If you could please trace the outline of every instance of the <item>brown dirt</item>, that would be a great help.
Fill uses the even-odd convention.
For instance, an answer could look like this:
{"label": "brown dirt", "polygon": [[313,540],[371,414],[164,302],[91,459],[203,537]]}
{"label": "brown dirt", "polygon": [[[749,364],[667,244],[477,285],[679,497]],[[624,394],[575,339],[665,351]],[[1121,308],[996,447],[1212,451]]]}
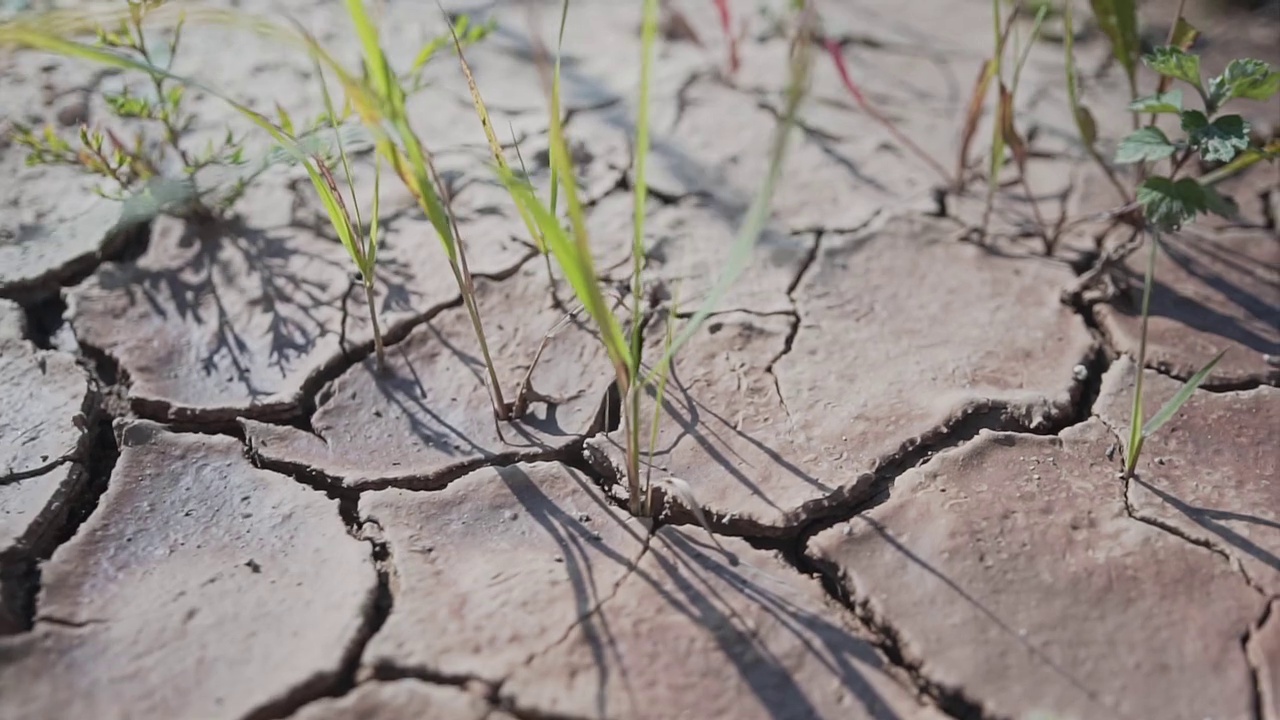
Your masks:
{"label": "brown dirt", "polygon": [[[1061,299],[1092,260],[1097,222],[1075,227],[1053,259],[1042,256],[1024,186],[1002,187],[983,243],[965,231],[983,220],[984,180],[938,203],[940,177],[855,106],[826,56],[820,56],[769,225],[745,272],[678,356],[648,473],[687,481],[715,536],[677,499],[663,497],[658,523],[628,515],[612,370],[584,313],[553,335],[531,376],[536,398],[523,418],[496,426],[471,324],[431,226],[386,168],[377,301],[389,366],[377,371],[363,293],[304,176],[287,166],[268,170],[228,221],[128,223],[74,171],[24,165],[21,147],[0,145],[0,718],[585,720],[697,718],[1062,718],[1280,720],[1280,469],[1273,436],[1280,423],[1280,300],[1277,174],[1267,169],[1231,182],[1241,219],[1206,221],[1164,240],[1145,368],[1135,367],[1141,253],[1116,270],[1117,294]],[[782,0],[762,10],[733,2],[743,66],[731,79],[713,2],[672,2],[692,34],[669,16],[654,78],[643,331],[646,362],[660,355],[666,334],[706,302],[762,174],[785,80],[786,41],[773,27]],[[450,187],[504,393],[511,402],[543,336],[573,305],[558,268],[550,278],[509,199],[495,180],[466,87],[446,53],[428,66],[410,111]],[[949,169],[972,79],[990,48],[990,3],[959,0],[932,6],[861,0],[822,5],[825,23],[865,95]],[[605,291],[629,293],[638,14],[631,3],[574,2],[565,35],[565,119]],[[1018,128],[1031,139],[1030,191],[1051,223],[1114,208],[1115,192],[1081,154],[1066,107],[1060,42],[1034,44],[1018,90]],[[504,143],[517,143],[535,187],[548,190],[547,127],[527,22],[554,39],[559,6],[464,1],[447,9],[497,20],[495,35],[467,52]],[[295,49],[225,29],[191,26],[176,65],[264,111],[277,102],[307,120],[320,110],[311,63]],[[0,55],[0,134],[16,123],[74,126],[108,119],[100,91],[120,90],[129,78],[30,53]],[[1251,11],[1189,2],[1191,20],[1207,31],[1206,73],[1242,53],[1277,62],[1275,1]],[[1148,442],[1134,478],[1120,476],[1133,381],[1143,372],[1149,415],[1220,348],[1228,355],[1178,416]],[[1101,126],[1105,155],[1128,126],[1126,85],[1098,32],[1078,39],[1084,95]],[[412,56],[443,20],[413,4],[386,3],[383,44],[395,58]],[[298,17],[342,57],[355,56],[340,4],[277,0],[269,8]],[[194,94],[196,143],[247,128],[215,98]],[[359,146],[352,156],[362,209],[373,189],[373,153]],[[1173,7],[1144,3],[1145,32],[1158,41]],[[1256,129],[1280,127],[1276,106],[1241,105]],[[987,117],[970,158],[982,165]],[[250,132],[250,157],[268,148]]]}

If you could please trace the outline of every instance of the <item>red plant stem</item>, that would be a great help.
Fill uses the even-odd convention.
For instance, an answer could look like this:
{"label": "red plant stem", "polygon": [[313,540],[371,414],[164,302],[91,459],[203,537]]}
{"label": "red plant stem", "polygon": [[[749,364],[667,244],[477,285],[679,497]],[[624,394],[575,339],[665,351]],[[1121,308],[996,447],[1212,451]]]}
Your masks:
{"label": "red plant stem", "polygon": [[844,86],[861,110],[878,122],[900,143],[933,169],[947,184],[951,184],[951,177],[943,167],[907,136],[899,130],[893,122],[871,105],[852,79],[844,59],[840,43],[832,38],[824,38],[821,43],[830,55]]}
{"label": "red plant stem", "polygon": [[740,65],[740,61],[737,38],[732,31],[731,15],[727,0],[713,0],[718,12],[723,33],[728,43],[729,49],[729,66],[730,74],[736,74]]}

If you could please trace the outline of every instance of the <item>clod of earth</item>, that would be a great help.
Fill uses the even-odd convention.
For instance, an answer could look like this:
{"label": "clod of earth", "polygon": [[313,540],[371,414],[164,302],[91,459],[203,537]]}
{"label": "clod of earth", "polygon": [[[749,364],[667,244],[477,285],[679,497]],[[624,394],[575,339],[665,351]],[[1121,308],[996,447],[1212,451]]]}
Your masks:
{"label": "clod of earth", "polygon": [[[1280,381],[1280,324],[1276,320],[1280,301],[1280,237],[1271,232],[1254,230],[1225,230],[1207,235],[1190,229],[1181,236],[1164,237],[1158,259],[1151,303],[1146,357],[1148,366],[1184,379],[1191,377],[1221,349],[1229,350],[1204,383],[1208,387],[1234,387]],[[1135,288],[1132,295],[1095,308],[1099,324],[1118,350],[1136,356],[1140,335],[1139,304],[1131,299],[1141,291],[1145,251],[1133,255],[1123,270]]]}
{"label": "clod of earth", "polygon": [[[946,222],[898,217],[858,235],[825,235],[815,261],[794,292],[798,321],[781,316],[726,315],[713,318],[682,351],[668,388],[664,420],[652,463],[656,472],[688,481],[714,524],[731,533],[787,534],[833,507],[855,501],[872,489],[872,473],[920,446],[938,441],[967,423],[1045,430],[1066,417],[1083,386],[1072,370],[1094,354],[1094,342],[1081,320],[1057,301],[1057,289],[1071,278],[1066,266],[1036,257],[1008,257],[949,239]],[[616,475],[621,462],[617,442],[604,438],[588,441],[602,470]],[[658,351],[663,330],[656,327],[649,332]]]}
{"label": "clod of earth", "polygon": [[[1280,425],[1280,389],[1264,386],[1248,391],[1217,393],[1198,391],[1171,422],[1146,440],[1136,471],[1127,488],[1127,501],[1135,517],[1214,549],[1231,559],[1264,594],[1280,596],[1280,453],[1276,453],[1274,432]],[[1105,375],[1094,412],[1120,436],[1126,438],[1136,373],[1134,362],[1122,357]],[[1147,369],[1144,380],[1144,417],[1151,417],[1183,384]]]}
{"label": "clod of earth", "polygon": [[781,561],[740,541],[728,542],[729,558],[697,536],[666,528],[653,537],[638,523],[613,507],[586,478],[560,464],[526,464],[474,472],[431,494],[388,489],[361,496],[360,516],[381,529],[395,566],[394,607],[384,627],[371,641],[363,660],[374,676],[408,673],[477,680],[500,687],[500,703],[526,715],[584,718],[666,718],[687,715],[752,719],[770,717],[942,717],[914,701],[891,677],[870,644],[836,610],[814,581],[798,577]]}
{"label": "clod of earth", "polygon": [[68,281],[92,269],[102,257],[117,253],[127,242],[127,233],[112,231],[120,216],[120,205],[94,194],[95,183],[73,168],[48,166],[26,167],[26,149],[10,141],[9,128],[20,123],[40,129],[44,124],[62,128],[61,118],[79,119],[85,112],[64,113],[71,105],[83,106],[84,99],[92,94],[102,78],[88,65],[36,55],[7,53],[0,61],[0,95],[6,100],[0,110],[0,297],[36,300],[57,293],[61,282]]}
{"label": "clod of earth", "polygon": [[24,576],[39,557],[52,550],[51,544],[58,529],[62,527],[74,498],[85,483],[86,474],[82,464],[66,462],[43,473],[17,481],[10,478],[0,479],[0,636],[19,632],[28,628],[31,596],[26,583],[30,579]]}
{"label": "clod of earth", "polygon": [[[457,307],[442,311],[391,349],[386,373],[379,373],[372,359],[355,366],[327,386],[311,421],[312,433],[290,427],[241,420],[253,454],[267,465],[318,474],[349,488],[364,489],[394,485],[406,487],[438,487],[470,469],[503,460],[545,458],[601,428],[604,396],[614,378],[600,341],[578,316],[550,338],[528,386],[551,400],[532,398],[524,418],[498,427],[494,419],[482,360],[474,349],[474,336],[467,310]],[[512,402],[545,334],[564,319],[567,313],[552,302],[543,264],[528,261],[517,275],[503,282],[477,281],[477,297],[505,395]]]}
{"label": "clod of earth", "polygon": [[85,429],[97,403],[96,391],[90,384],[88,375],[73,356],[61,352],[40,350],[23,340],[0,340],[0,406],[5,410],[0,419],[0,482],[29,477],[48,470],[66,461],[78,458],[89,441]]}
{"label": "clod of earth", "polygon": [[887,502],[814,537],[806,552],[847,590],[860,614],[891,629],[903,655],[940,688],[978,699],[993,717],[1025,717],[1037,711],[1063,716],[1126,718],[1183,717],[1248,718],[1253,710],[1250,672],[1240,641],[1266,603],[1221,556],[1129,516],[1117,464],[1105,460],[1115,436],[1094,418],[1055,437],[990,432],[899,477]]}
{"label": "clod of earth", "polygon": [[[282,188],[263,184],[250,199],[245,222],[204,226],[158,217],[147,253],[135,261],[105,265],[71,294],[70,320],[81,342],[113,357],[131,380],[129,395],[134,412],[154,420],[230,424],[236,417],[281,418],[298,414],[305,389],[342,361],[346,353],[373,342],[361,295],[350,277],[354,269],[339,243],[287,223],[293,195]],[[390,223],[379,254],[378,306],[384,314],[383,332],[391,339],[459,296],[439,244],[428,242],[425,219]],[[471,268],[477,275],[509,273],[530,251],[507,237],[472,237],[477,257]]]}
{"label": "clod of earth", "polygon": [[411,678],[388,682],[370,682],[362,684],[341,698],[320,700],[310,704],[292,716],[289,720],[350,720],[354,718],[384,720],[425,720],[437,718],[444,720],[514,720],[506,713],[493,709],[489,703],[460,689],[428,684]]}
{"label": "clod of earth", "polygon": [[53,549],[51,545],[86,477],[82,464],[91,439],[98,398],[86,372],[71,355],[38,349],[24,338],[20,312],[7,302],[0,306],[0,500],[0,635],[17,632],[28,625],[25,574],[37,559]]}
{"label": "clod of earth", "polygon": [[[378,584],[368,546],[347,534],[335,503],[285,477],[253,468],[243,457],[241,445],[232,438],[174,434],[148,422],[133,422],[121,426],[122,453],[99,507],[69,542],[61,546],[44,566],[36,627],[32,632],[0,640],[0,694],[11,717],[112,717],[127,707],[129,718],[238,718],[268,716],[323,693],[335,680],[345,657],[359,648]],[[49,683],[49,677],[75,678],[74,691]]]}

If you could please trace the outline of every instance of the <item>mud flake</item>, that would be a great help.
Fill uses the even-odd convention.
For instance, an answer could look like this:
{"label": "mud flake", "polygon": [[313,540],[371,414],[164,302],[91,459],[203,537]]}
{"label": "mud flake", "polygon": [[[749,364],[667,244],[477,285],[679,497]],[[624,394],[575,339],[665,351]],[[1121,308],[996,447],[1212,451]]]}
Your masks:
{"label": "mud flake", "polygon": [[[18,717],[105,717],[122,711],[135,718],[241,718],[255,710],[321,691],[336,678],[344,655],[355,648],[377,585],[368,547],[348,536],[332,501],[281,476],[255,469],[243,457],[240,444],[230,437],[173,435],[154,425],[151,432],[128,435],[107,490],[93,516],[45,563],[35,631],[0,641],[0,692]],[[250,546],[262,565],[262,574],[235,571]],[[62,676],[76,679],[75,693],[51,693],[48,678]]]}
{"label": "mud flake", "polygon": [[[888,501],[811,539],[806,553],[842,584],[863,611],[894,632],[901,652],[938,686],[979,700],[989,713],[1018,718],[1038,711],[1089,717],[1249,717],[1249,675],[1239,640],[1261,611],[1262,599],[1217,555],[1127,516],[1112,464],[1104,459],[1110,433],[1095,419],[1056,437],[988,433],[899,477]],[[1040,465],[1045,481],[1028,482],[1019,455],[1054,454],[1058,465]],[[967,491],[974,501],[950,506],[940,489]],[[1092,525],[1084,532],[1072,527],[1079,513],[1088,513]],[[1073,512],[1042,511],[1047,503]]]}

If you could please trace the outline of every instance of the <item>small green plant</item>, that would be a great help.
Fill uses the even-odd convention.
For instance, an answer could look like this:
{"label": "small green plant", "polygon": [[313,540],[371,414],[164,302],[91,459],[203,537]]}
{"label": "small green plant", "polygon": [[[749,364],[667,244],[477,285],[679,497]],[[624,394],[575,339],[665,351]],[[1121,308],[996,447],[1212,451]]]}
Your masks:
{"label": "small green plant", "polygon": [[[64,165],[78,167],[107,181],[95,190],[105,197],[121,201],[142,214],[166,213],[182,216],[210,216],[228,210],[241,197],[256,174],[241,174],[227,186],[206,187],[199,178],[208,168],[241,168],[246,165],[243,142],[229,130],[219,143],[208,142],[200,151],[189,148],[183,142],[194,119],[184,105],[186,86],[163,72],[146,72],[150,85],[145,92],[136,93],[128,87],[103,97],[114,118],[127,122],[141,121],[159,128],[159,143],[140,130],[127,140],[111,128],[81,126],[73,139],[58,134],[50,125],[38,130],[18,124],[13,130],[13,141],[28,150],[27,165]],[[180,17],[165,43],[159,46],[144,24],[149,14],[166,0],[128,0],[125,16],[111,29],[97,26],[94,46],[137,61],[140,66],[167,70],[180,45],[184,23]]]}
{"label": "small green plant", "polygon": [[1172,418],[1205,380],[1225,354],[1225,349],[1219,352],[1199,371],[1188,380],[1175,396],[1165,403],[1154,416],[1144,422],[1143,403],[1143,383],[1151,296],[1154,283],[1155,264],[1159,246],[1159,231],[1152,235],[1145,275],[1141,309],[1141,328],[1128,440],[1126,451],[1124,473],[1126,477],[1132,476],[1140,457],[1144,442]]}
{"label": "small green plant", "polygon": [[[670,324],[662,357],[646,367],[642,361],[644,313],[643,274],[646,256],[644,229],[647,187],[646,172],[649,149],[649,117],[650,91],[658,22],[658,0],[645,0],[642,6],[640,84],[634,151],[634,207],[629,314],[619,315],[604,294],[592,255],[584,207],[579,196],[561,112],[559,58],[551,64],[541,43],[535,46],[539,69],[548,98],[550,153],[553,184],[549,202],[543,202],[525,177],[514,172],[494,147],[495,169],[525,219],[532,222],[531,232],[561,269],[565,279],[592,323],[613,368],[621,402],[621,423],[624,437],[630,512],[639,517],[654,516],[650,475],[641,472],[642,436],[641,398],[646,389],[654,391],[657,401],[649,435],[651,448],[673,359],[680,346],[687,342],[745,267],[753,247],[767,222],[769,204],[778,182],[788,140],[807,82],[810,63],[809,40],[813,32],[810,10],[802,9],[792,50],[791,75],[784,111],[770,149],[768,170],[734,242],[727,267],[713,287],[704,304],[677,335]],[[484,101],[460,52],[459,58],[470,85],[477,114],[488,134],[492,129]],[[698,515],[698,507],[687,485],[675,480],[661,480]],[[556,213],[556,202],[563,195],[567,228]],[[561,38],[568,7],[567,0],[562,5]]]}
{"label": "small green plant", "polygon": [[1212,181],[1177,176],[1196,156],[1208,163],[1232,164],[1239,157],[1250,163],[1280,155],[1280,146],[1255,147],[1251,143],[1249,123],[1239,114],[1222,114],[1223,105],[1236,97],[1264,101],[1271,99],[1280,89],[1280,75],[1268,63],[1251,59],[1233,60],[1221,74],[1203,83],[1199,57],[1176,46],[1163,46],[1144,56],[1143,63],[1166,79],[1181,81],[1196,91],[1203,109],[1185,108],[1182,87],[1135,99],[1128,108],[1135,113],[1172,114],[1177,116],[1183,135],[1172,139],[1154,124],[1137,129],[1121,141],[1114,160],[1121,164],[1169,162],[1169,173],[1148,176],[1139,187],[1136,195],[1147,224],[1160,231],[1171,232],[1207,212],[1229,217],[1236,213],[1233,204],[1214,189]]}
{"label": "small green plant", "polygon": [[[1094,268],[1084,275],[1071,296],[1078,301],[1082,290],[1139,247],[1148,233],[1150,244],[1142,293],[1137,368],[1124,466],[1125,477],[1133,475],[1145,441],[1171,419],[1205,381],[1226,352],[1222,350],[1184,384],[1181,390],[1144,422],[1143,385],[1151,302],[1161,235],[1177,231],[1203,213],[1212,213],[1228,217],[1235,215],[1235,205],[1215,189],[1214,184],[1258,162],[1280,157],[1280,143],[1274,141],[1260,148],[1251,143],[1249,123],[1239,114],[1221,114],[1225,104],[1236,98],[1269,101],[1280,89],[1280,74],[1263,61],[1247,59],[1231,61],[1222,74],[1203,82],[1199,57],[1190,51],[1200,33],[1177,12],[1166,44],[1141,57],[1141,62],[1161,76],[1155,93],[1138,98],[1136,79],[1139,48],[1133,0],[1093,0],[1095,15],[1129,81],[1134,130],[1119,143],[1114,159],[1117,164],[1139,164],[1141,181],[1132,196],[1098,152],[1096,123],[1079,99],[1073,47],[1073,31],[1070,4],[1065,12],[1067,77],[1069,101],[1083,144],[1125,201],[1098,242],[1121,221],[1134,225],[1130,240],[1100,256]],[[1160,115],[1176,115],[1183,135],[1172,140],[1156,125]],[[1218,164],[1218,168],[1198,178],[1178,176],[1198,158],[1204,164]],[[1201,100],[1201,109],[1185,108],[1183,88],[1172,86],[1177,80],[1192,88]],[[1162,174],[1150,174],[1151,167],[1167,161],[1169,170]],[[1140,123],[1143,114],[1151,116],[1145,127]]]}

